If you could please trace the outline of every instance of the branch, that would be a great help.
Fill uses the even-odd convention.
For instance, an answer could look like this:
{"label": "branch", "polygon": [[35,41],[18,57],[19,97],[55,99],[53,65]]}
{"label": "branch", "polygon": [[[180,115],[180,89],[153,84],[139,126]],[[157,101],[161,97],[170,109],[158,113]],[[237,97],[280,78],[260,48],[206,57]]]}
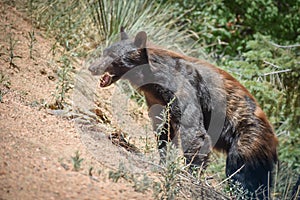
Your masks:
{"label": "branch", "polygon": [[291,48],[300,47],[300,44],[298,44],[286,46],[279,45],[272,42],[269,43],[278,48]]}
{"label": "branch", "polygon": [[221,185],[225,182],[232,178],[232,177],[240,171],[242,170],[242,167],[243,169],[245,165],[242,165],[238,170],[224,180],[216,185],[215,187],[219,187]]}
{"label": "branch", "polygon": [[273,71],[275,72],[264,73],[263,76],[266,76],[276,74],[288,72],[293,70],[289,69],[285,69],[287,70]]}
{"label": "branch", "polygon": [[274,67],[278,69],[281,69],[281,67],[272,63],[271,63],[267,61],[262,61],[265,63]]}
{"label": "branch", "polygon": [[[288,72],[293,70],[289,69],[284,69],[286,70],[282,70],[266,73],[264,73],[263,76],[271,75],[276,74]],[[267,61],[263,61],[264,63],[269,65],[277,69],[281,69],[282,67],[279,66],[274,64]]]}

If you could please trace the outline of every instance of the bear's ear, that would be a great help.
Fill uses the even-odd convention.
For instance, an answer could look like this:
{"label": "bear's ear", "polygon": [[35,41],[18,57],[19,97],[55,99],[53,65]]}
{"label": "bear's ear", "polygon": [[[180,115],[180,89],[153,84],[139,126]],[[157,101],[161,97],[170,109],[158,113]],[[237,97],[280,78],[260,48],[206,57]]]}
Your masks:
{"label": "bear's ear", "polygon": [[124,32],[124,28],[123,25],[120,29],[121,40],[125,40],[129,39],[129,38],[125,31]]}
{"label": "bear's ear", "polygon": [[134,40],[134,45],[139,48],[146,48],[147,36],[146,32],[142,31],[140,32],[139,32],[136,36]]}

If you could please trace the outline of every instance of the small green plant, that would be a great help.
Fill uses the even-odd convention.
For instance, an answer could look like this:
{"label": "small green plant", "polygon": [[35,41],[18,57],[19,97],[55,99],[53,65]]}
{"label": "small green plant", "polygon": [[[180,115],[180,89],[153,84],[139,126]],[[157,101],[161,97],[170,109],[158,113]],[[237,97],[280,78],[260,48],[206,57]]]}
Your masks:
{"label": "small green plant", "polygon": [[[172,103],[175,101],[175,96],[167,105],[165,109],[163,110],[162,111],[161,116],[157,118],[162,121],[161,122],[159,126],[157,128],[156,132],[157,138],[161,135],[163,134],[168,136],[168,143],[170,140],[170,111]],[[160,142],[162,142],[161,140]]]}
{"label": "small green plant", "polygon": [[29,55],[31,59],[34,59],[33,54],[34,48],[34,44],[35,44],[37,40],[36,39],[34,30],[33,30],[29,32],[28,31],[28,36],[29,44],[28,42],[29,51]]}
{"label": "small green plant", "polygon": [[225,193],[226,191],[232,198],[237,199],[241,199],[250,200],[253,199],[247,196],[253,195],[253,194],[243,188],[241,184],[238,182],[232,182],[234,181],[229,179],[228,182],[230,183],[223,189],[225,189]]}
{"label": "small green plant", "polygon": [[113,181],[113,182],[117,183],[120,178],[122,178],[126,180],[130,180],[133,179],[133,175],[129,173],[124,164],[125,163],[120,162],[119,165],[119,167],[117,171],[109,171],[109,179],[112,179]]}
{"label": "small green plant", "polygon": [[115,171],[109,171],[109,179],[113,179],[111,180],[116,183],[118,182],[120,178],[123,178],[125,180],[133,183],[133,186],[132,186],[136,192],[142,192],[142,193],[150,189],[151,189],[151,185],[153,181],[146,175],[148,174],[143,174],[143,176],[138,175],[134,175],[125,167],[124,163],[120,162],[119,165],[118,169]]}
{"label": "small green plant", "polygon": [[143,174],[142,178],[138,179],[139,178],[134,178],[133,180],[134,184],[133,186],[134,190],[138,192],[142,192],[142,193],[150,189],[148,188],[151,188],[152,180],[153,179],[151,179],[146,175],[148,174]]}
{"label": "small green plant", "polygon": [[[168,139],[166,146],[166,155],[165,160],[162,164],[163,169],[161,178],[160,183],[155,182],[153,186],[154,192],[154,197],[157,199],[175,199],[180,190],[179,184],[180,180],[179,175],[182,171],[183,163],[183,159],[180,155],[177,147]],[[157,135],[165,134],[170,135],[170,112],[171,106],[175,99],[174,97],[167,105],[165,109],[162,111],[160,121],[161,119],[161,123],[157,130]]]}
{"label": "small green plant", "polygon": [[71,84],[72,80],[71,73],[72,67],[71,62],[67,55],[63,55],[61,58],[62,66],[59,70],[58,68],[57,76],[58,74],[58,80],[56,88],[55,97],[55,103],[53,107],[55,109],[64,109],[64,108],[67,103],[66,101],[67,97],[67,93],[71,88]]}
{"label": "small green plant", "polygon": [[180,180],[179,176],[177,176],[181,173],[182,169],[182,158],[179,156],[177,147],[173,144],[170,142],[168,142],[167,145],[166,161],[164,165],[163,174],[161,181],[162,191],[161,189],[160,199],[175,199],[180,190],[179,184]]}
{"label": "small green plant", "polygon": [[79,151],[76,151],[75,154],[74,158],[73,156],[71,157],[74,171],[79,171],[81,167],[81,165],[84,159],[82,158],[80,158],[80,154]]}
{"label": "small green plant", "polygon": [[9,63],[10,67],[15,68],[19,71],[20,71],[20,69],[14,62],[15,59],[18,58],[22,58],[22,57],[15,54],[15,49],[16,45],[18,42],[18,40],[15,40],[10,32],[9,36],[9,40],[8,55]]}
{"label": "small green plant", "polygon": [[151,152],[155,147],[155,143],[151,143],[151,139],[150,138],[148,129],[148,125],[145,125],[143,128],[145,131],[146,132],[145,137],[140,137],[140,141],[141,140],[143,144],[145,144],[143,148],[143,151],[145,154]]}

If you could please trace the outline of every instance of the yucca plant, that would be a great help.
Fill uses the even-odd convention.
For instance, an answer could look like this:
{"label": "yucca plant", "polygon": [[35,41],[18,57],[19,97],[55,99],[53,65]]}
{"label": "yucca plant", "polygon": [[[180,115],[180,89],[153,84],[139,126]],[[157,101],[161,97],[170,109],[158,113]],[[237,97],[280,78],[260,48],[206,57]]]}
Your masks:
{"label": "yucca plant", "polygon": [[205,54],[201,50],[196,42],[191,39],[192,33],[184,29],[181,25],[174,26],[174,24],[178,24],[180,19],[173,17],[172,10],[174,10],[174,5],[163,6],[153,1],[147,0],[143,1],[137,0],[132,1],[128,0],[120,1],[98,0],[83,1],[81,0],[58,0],[52,1],[30,0],[27,6],[31,16],[32,20],[37,27],[41,27],[46,29],[48,34],[55,37],[57,41],[69,51],[74,51],[82,53],[85,52],[88,54],[98,46],[101,52],[102,49],[118,39],[120,27],[124,26],[129,35],[133,35],[142,30],[146,31],[152,41],[156,44],[188,54],[200,55],[205,58]]}
{"label": "yucca plant", "polygon": [[[197,43],[192,40],[191,33],[179,26],[173,26],[179,22],[179,19],[173,17],[172,12],[174,6],[170,5],[162,7],[161,5],[149,0],[143,1],[130,1],[128,0],[122,1],[95,0],[86,3],[87,8],[89,8],[91,14],[90,16],[96,28],[98,33],[101,37],[101,41],[104,47],[119,39],[119,32],[121,26],[125,27],[126,32],[133,36],[139,31],[146,31],[149,36],[151,41],[158,45],[161,45],[168,48],[183,52],[187,54],[192,54],[196,49],[192,47]],[[197,53],[199,54],[201,48],[197,48]]]}

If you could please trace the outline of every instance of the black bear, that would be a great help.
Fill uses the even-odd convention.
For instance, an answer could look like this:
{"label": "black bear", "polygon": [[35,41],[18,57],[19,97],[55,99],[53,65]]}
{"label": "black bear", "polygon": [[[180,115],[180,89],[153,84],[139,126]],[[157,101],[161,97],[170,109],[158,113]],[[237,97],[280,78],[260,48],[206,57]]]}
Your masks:
{"label": "black bear", "polygon": [[[150,108],[154,105],[166,106],[170,103],[170,112],[169,123],[164,125],[171,131],[158,135],[160,153],[166,146],[166,142],[171,141],[182,148],[187,164],[198,166],[205,164],[212,147],[227,154],[226,167],[226,175],[230,176],[232,180],[240,183],[244,189],[249,191],[259,199],[270,199],[269,189],[271,181],[271,173],[277,160],[277,148],[278,142],[271,125],[257,102],[247,89],[228,73],[202,60],[184,55],[147,44],[147,34],[143,31],[138,33],[132,41],[121,27],[121,41],[115,43],[103,51],[103,55],[92,63],[89,69],[93,75],[101,75],[100,82],[100,87],[106,87],[122,78],[127,80],[140,91],[144,94],[147,104],[150,109],[149,113],[156,128],[159,122],[156,116],[160,114],[160,110]],[[164,158],[164,152],[160,157]]]}

